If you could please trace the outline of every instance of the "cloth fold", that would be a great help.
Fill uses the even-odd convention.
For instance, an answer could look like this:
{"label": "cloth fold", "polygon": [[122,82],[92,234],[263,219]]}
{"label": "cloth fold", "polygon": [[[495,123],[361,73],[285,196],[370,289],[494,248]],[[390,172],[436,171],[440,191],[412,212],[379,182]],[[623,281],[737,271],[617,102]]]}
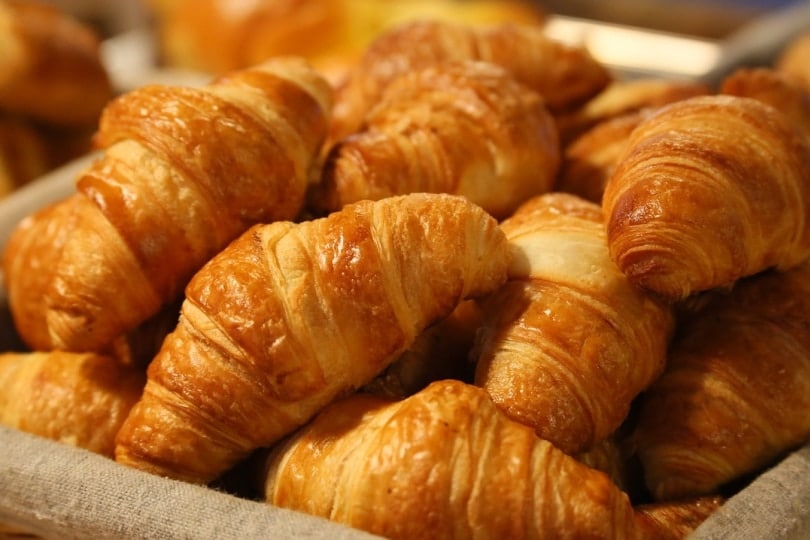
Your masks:
{"label": "cloth fold", "polygon": [[100,455],[0,426],[0,523],[47,538],[71,539],[160,540],[184,539],[205,540],[250,539],[255,538],[361,540],[377,537],[326,520],[244,499],[206,487],[159,477],[124,467]]}

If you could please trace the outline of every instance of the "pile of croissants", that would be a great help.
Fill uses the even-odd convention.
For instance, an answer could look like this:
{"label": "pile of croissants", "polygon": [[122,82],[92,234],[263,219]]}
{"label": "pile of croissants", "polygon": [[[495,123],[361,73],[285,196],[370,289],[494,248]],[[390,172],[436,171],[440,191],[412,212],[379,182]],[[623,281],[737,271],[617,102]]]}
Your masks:
{"label": "pile of croissants", "polygon": [[236,492],[391,538],[683,538],[752,477],[810,439],[810,74],[787,53],[775,65],[739,68],[717,88],[692,81],[617,78],[584,48],[553,41],[540,23],[475,25],[421,18],[381,32],[339,83],[332,83],[300,56],[274,56],[247,68],[221,73],[203,88],[144,85],[107,103],[94,136],[101,156],[76,177],[76,193],[25,218],[12,232],[2,258],[4,285],[17,333],[26,348],[0,354],[0,423],[108,456],[125,467]]}

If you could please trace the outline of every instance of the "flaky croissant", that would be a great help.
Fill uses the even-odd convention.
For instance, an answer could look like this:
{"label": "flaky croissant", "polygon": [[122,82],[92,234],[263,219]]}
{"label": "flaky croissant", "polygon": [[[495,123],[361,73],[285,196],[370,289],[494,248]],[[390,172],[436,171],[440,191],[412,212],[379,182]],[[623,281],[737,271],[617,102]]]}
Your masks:
{"label": "flaky croissant", "polygon": [[439,20],[416,20],[390,28],[379,36],[366,48],[362,57],[349,73],[345,82],[338,87],[335,96],[335,106],[329,140],[337,141],[359,130],[367,110],[374,106],[386,86],[398,75],[436,63],[454,60],[480,60],[497,64],[507,69],[520,82],[527,85],[541,95],[552,112],[575,106],[602,90],[612,78],[609,71],[592,57],[587,49],[562,43],[549,37],[542,25],[518,24],[469,25]]}
{"label": "flaky croissant", "polygon": [[698,311],[679,323],[679,330],[670,350],[666,371],[645,394],[640,404],[638,426],[632,437],[651,494],[659,500],[711,494],[730,481],[759,470],[790,449],[810,438],[810,334],[810,266],[806,263],[788,272],[769,271],[739,281],[730,292],[712,294]]}
{"label": "flaky croissant", "polygon": [[254,223],[293,218],[302,209],[311,166],[325,135],[332,89],[306,62],[293,57],[272,59],[261,65],[226,75],[200,89],[154,85],[139,88],[109,103],[101,119],[97,139],[105,149],[101,157],[77,176],[78,192],[53,208],[45,209],[20,222],[9,240],[3,262],[10,305],[19,333],[32,349],[102,350],[118,337],[160,310],[161,306],[178,298],[191,275],[225,245]]}
{"label": "flaky croissant", "polygon": [[506,217],[528,197],[551,190],[560,162],[560,151],[554,122],[540,95],[518,82],[507,70],[489,62],[461,61],[435,65],[404,74],[390,82],[376,106],[366,115],[363,130],[340,141],[334,146],[324,167],[323,180],[313,191],[310,202],[320,212],[334,211],[351,202],[414,192],[442,192],[464,195],[499,219]]}
{"label": "flaky croissant", "polygon": [[264,493],[269,503],[326,518],[393,539],[450,538],[636,538],[635,520],[629,500],[605,475],[582,464],[500,413],[482,389],[456,380],[442,380],[402,401],[391,401],[359,393],[331,405],[294,436],[274,448],[268,459]]}
{"label": "flaky croissant", "polygon": [[508,283],[482,301],[485,322],[479,333],[472,358],[477,362],[475,382],[487,390],[497,405],[510,417],[534,428],[540,437],[550,441],[569,454],[583,451],[611,435],[627,416],[632,400],[660,374],[664,366],[666,348],[674,322],[670,308],[629,283],[609,257],[600,206],[569,194],[554,192],[530,199],[501,225],[513,251]]}
{"label": "flaky croissant", "polygon": [[772,267],[786,269],[797,265],[810,255],[810,143],[794,125],[774,108],[756,99],[727,95],[692,97],[657,109],[635,129],[606,186],[602,201],[607,224],[608,242],[612,258],[633,283],[674,301],[696,292],[729,285],[741,277]]}
{"label": "flaky croissant", "polygon": [[96,123],[103,108],[114,95],[112,84],[101,58],[100,39],[90,26],[55,7],[45,3],[19,0],[0,0],[0,35],[3,39],[0,50],[0,109],[36,119],[41,122],[63,125],[92,125]]}
{"label": "flaky croissant", "polygon": [[145,376],[141,369],[125,366],[108,357],[91,353],[56,352],[6,353],[0,354],[0,423],[27,432],[92,451],[109,457],[113,456],[115,435],[130,409],[139,398],[145,382]]}
{"label": "flaky croissant", "polygon": [[377,201],[361,201],[323,218],[299,223],[281,222],[255,226],[232,243],[196,274],[187,288],[179,323],[149,366],[145,392],[120,431],[116,451],[118,462],[155,473],[200,483],[211,481],[254,449],[268,445],[299,426],[329,402],[368,383],[403,352],[429,324],[450,314],[462,299],[489,293],[505,281],[508,258],[507,243],[495,219],[460,195],[414,194]]}
{"label": "flaky croissant", "polygon": [[723,79],[719,91],[725,94],[754,98],[770,105],[784,114],[791,120],[810,138],[810,87],[804,87],[794,79],[778,70],[765,67],[739,68]]}

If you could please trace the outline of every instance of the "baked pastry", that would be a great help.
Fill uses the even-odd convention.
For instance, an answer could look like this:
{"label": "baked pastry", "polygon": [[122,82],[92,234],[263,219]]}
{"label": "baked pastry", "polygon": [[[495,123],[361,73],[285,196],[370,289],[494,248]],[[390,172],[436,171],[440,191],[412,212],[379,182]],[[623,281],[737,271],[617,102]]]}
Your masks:
{"label": "baked pastry", "polygon": [[783,270],[798,265],[810,255],[810,145],[806,136],[776,109],[756,99],[727,95],[714,95],[689,98],[658,108],[635,129],[606,186],[602,201],[611,256],[631,282],[674,302],[699,291],[728,286],[738,279],[774,266]]}
{"label": "baked pastry", "polygon": [[202,88],[149,85],[120,96],[105,108],[96,138],[104,150],[102,156],[77,176],[77,192],[53,208],[44,209],[22,221],[12,233],[4,254],[3,265],[10,306],[18,332],[33,350],[100,351],[181,296],[189,277],[229,242],[254,223],[294,218],[303,207],[307,183],[326,131],[332,89],[304,60],[287,56],[223,76]]}
{"label": "baked pastry", "polygon": [[722,506],[725,500],[722,496],[715,495],[663,502],[642,504],[636,507],[637,518],[642,537],[657,540],[683,540],[687,538],[707,519]]}
{"label": "baked pastry", "polygon": [[417,20],[393,27],[379,35],[366,49],[343,83],[336,89],[335,104],[329,141],[338,141],[360,129],[366,112],[377,103],[386,86],[400,74],[419,69],[438,62],[465,60],[487,61],[504,67],[519,81],[539,93],[552,113],[577,106],[602,90],[612,80],[608,69],[594,59],[586,48],[564,44],[549,37],[543,25],[519,24],[467,25],[448,21],[428,20]]}
{"label": "baked pastry", "polygon": [[770,105],[784,114],[796,123],[799,128],[810,138],[810,86],[806,87],[801,86],[795,79],[777,70],[765,67],[756,68],[739,68],[727,76],[721,83],[719,91],[725,94],[754,98]]}
{"label": "baked pastry", "polygon": [[252,227],[204,266],[189,283],[178,326],[165,340],[162,348],[150,364],[145,392],[119,432],[115,457],[120,463],[158,474],[200,483],[208,483],[259,447],[268,446],[306,422],[326,404],[367,384],[402,354],[428,325],[449,315],[463,299],[487,294],[504,282],[508,260],[507,243],[495,219],[463,197],[440,194],[413,194],[376,201],[360,201],[324,218],[298,223],[280,222]]}
{"label": "baked pastry", "polygon": [[100,39],[90,26],[44,2],[16,0],[1,0],[0,5],[0,109],[50,124],[76,126],[95,124],[104,106],[114,96],[114,89],[100,56]]}
{"label": "baked pastry", "polygon": [[630,283],[609,257],[600,206],[569,194],[555,192],[532,198],[501,224],[513,254],[507,283],[481,301],[484,319],[471,358],[477,362],[475,382],[487,390],[495,403],[511,418],[532,427],[540,437],[571,454],[584,451],[611,436],[627,416],[632,401],[663,371],[667,346],[674,324],[671,308]]}
{"label": "baked pastry", "polygon": [[729,293],[711,293],[699,311],[679,323],[679,331],[671,346],[666,371],[645,394],[639,405],[639,424],[631,439],[644,470],[644,476],[653,498],[664,500],[712,494],[732,481],[757,472],[791,449],[810,439],[810,333],[810,266],[806,263],[788,272],[768,271],[739,281]]}
{"label": "baked pastry", "polygon": [[414,192],[440,192],[464,195],[500,220],[505,218],[520,204],[531,196],[551,190],[559,167],[560,151],[553,119],[538,94],[516,81],[508,71],[489,62],[462,61],[438,64],[400,75],[387,86],[378,103],[365,117],[363,130],[340,141],[333,147],[324,167],[323,181],[312,190],[311,203],[318,213],[328,213],[352,202]]}
{"label": "baked pastry", "polygon": [[54,352],[9,352],[0,354],[0,423],[27,432],[104,455],[111,458],[113,454],[115,435],[130,409],[140,396],[145,380],[143,370],[129,366],[125,366],[111,358],[91,353]]}
{"label": "baked pastry", "polygon": [[268,503],[326,518],[393,539],[442,538],[636,538],[636,523],[628,497],[603,474],[582,464],[535,435],[532,430],[503,416],[482,389],[459,381],[442,380],[399,402],[359,393],[331,405],[294,436],[275,447],[268,459],[264,493]]}

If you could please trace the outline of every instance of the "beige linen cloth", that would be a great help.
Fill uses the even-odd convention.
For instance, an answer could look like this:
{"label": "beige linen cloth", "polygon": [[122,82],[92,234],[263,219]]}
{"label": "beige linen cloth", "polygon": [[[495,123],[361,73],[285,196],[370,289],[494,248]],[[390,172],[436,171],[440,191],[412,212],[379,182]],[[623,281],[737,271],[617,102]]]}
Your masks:
{"label": "beige linen cloth", "polygon": [[[162,478],[123,467],[104,457],[0,426],[0,522],[49,538],[81,538],[125,540],[172,539],[216,540],[257,538],[358,540],[376,537],[320,519],[239,498],[208,488]],[[731,499],[696,531],[689,540],[748,539],[810,539],[810,448],[808,444],[759,477],[747,488]]]}
{"label": "beige linen cloth", "polygon": [[214,540],[266,538],[275,540],[304,539],[362,540],[376,537],[321,519],[240,498],[205,487],[158,477],[121,466],[102,456],[0,426],[0,523],[47,538],[61,539],[170,540],[175,539]]}

